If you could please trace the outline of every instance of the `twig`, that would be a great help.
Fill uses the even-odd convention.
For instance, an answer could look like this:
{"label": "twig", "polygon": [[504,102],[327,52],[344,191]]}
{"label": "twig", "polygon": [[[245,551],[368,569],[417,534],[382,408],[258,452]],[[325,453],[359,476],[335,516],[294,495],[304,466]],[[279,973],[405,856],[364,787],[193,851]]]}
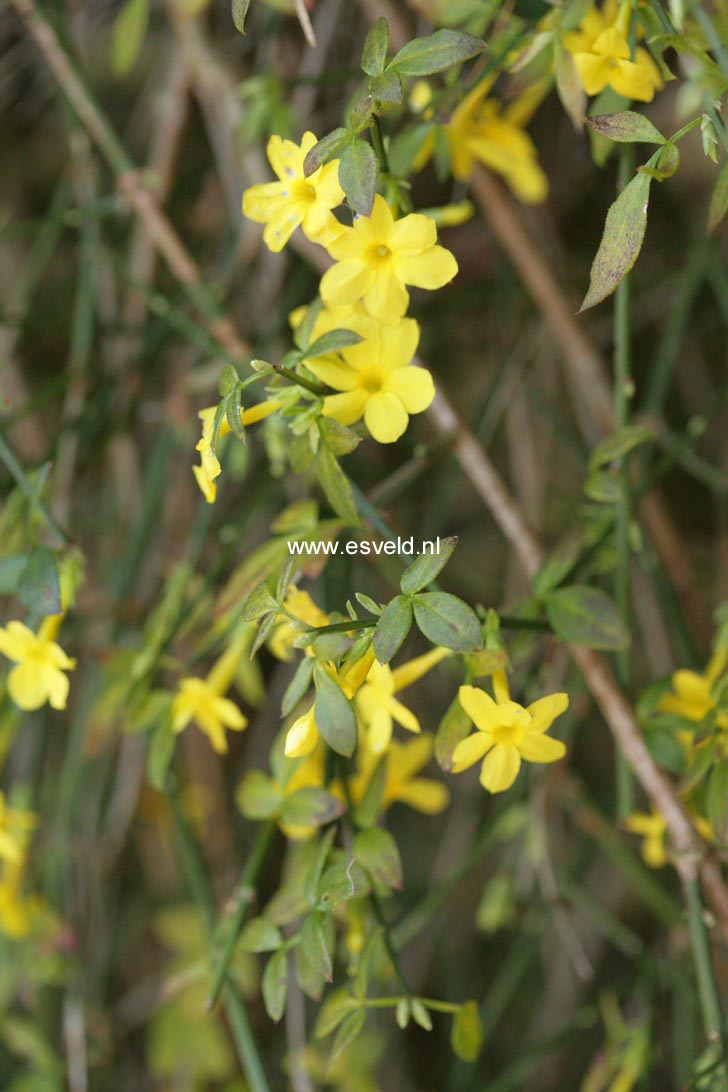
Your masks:
{"label": "twig", "polygon": [[296,14],[307,42],[315,50],[317,43],[310,17],[306,8],[305,0],[294,0]]}

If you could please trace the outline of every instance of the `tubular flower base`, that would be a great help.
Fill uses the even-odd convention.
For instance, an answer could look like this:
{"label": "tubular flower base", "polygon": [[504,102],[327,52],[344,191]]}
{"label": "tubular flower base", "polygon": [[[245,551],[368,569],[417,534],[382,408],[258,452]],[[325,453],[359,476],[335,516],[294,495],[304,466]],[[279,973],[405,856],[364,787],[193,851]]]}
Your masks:
{"label": "tubular flower base", "polygon": [[452,772],[460,773],[483,758],[480,781],[484,788],[493,794],[504,791],[513,784],[519,772],[522,759],[536,763],[551,763],[565,756],[566,750],[564,743],[546,735],[554,720],[568,708],[568,694],[557,693],[542,698],[525,708],[511,700],[505,673],[501,671],[493,676],[495,700],[483,690],[467,685],[459,687],[459,700],[464,710],[473,721],[478,731],[461,741],[454,750]]}
{"label": "tubular flower base", "polygon": [[12,621],[4,628],[0,628],[0,653],[15,663],[7,678],[8,692],[15,705],[26,711],[36,710],[48,702],[55,710],[63,710],[66,706],[69,690],[69,681],[65,672],[75,669],[76,664],[53,639],[57,631],[62,615],[45,618],[37,634],[20,621]]}

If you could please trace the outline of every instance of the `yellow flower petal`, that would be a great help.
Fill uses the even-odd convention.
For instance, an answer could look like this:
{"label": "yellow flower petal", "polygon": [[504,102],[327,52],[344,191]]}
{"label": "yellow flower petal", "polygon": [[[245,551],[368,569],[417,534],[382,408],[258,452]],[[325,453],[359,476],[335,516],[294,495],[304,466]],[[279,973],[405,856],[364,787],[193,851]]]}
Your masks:
{"label": "yellow flower petal", "polygon": [[470,735],[458,743],[453,752],[451,769],[451,773],[460,773],[467,769],[483,758],[494,745],[492,738],[486,733],[480,731]]}
{"label": "yellow flower petal", "polygon": [[412,213],[404,217],[393,224],[389,237],[389,246],[392,251],[399,254],[420,254],[425,250],[435,245],[437,240],[437,228],[433,221],[425,215]]}
{"label": "yellow flower petal", "polygon": [[435,389],[431,374],[425,368],[410,366],[397,368],[388,375],[385,384],[385,390],[395,395],[402,403],[409,415],[425,411],[433,401],[435,394]]}
{"label": "yellow flower petal", "polygon": [[364,418],[367,428],[374,439],[381,443],[391,443],[396,441],[406,430],[408,423],[408,415],[402,403],[395,395],[385,392],[373,394],[367,401],[364,413]]}
{"label": "yellow flower petal", "polygon": [[397,801],[406,804],[416,810],[429,815],[439,814],[448,804],[450,797],[449,791],[443,783],[432,779],[419,778],[408,782],[396,790],[396,794],[391,797],[392,802]]}
{"label": "yellow flower petal", "polygon": [[484,691],[470,685],[464,685],[459,687],[458,696],[460,704],[479,730],[485,732],[489,732],[500,723],[500,716],[498,706],[494,700]]}
{"label": "yellow flower petal", "polygon": [[376,274],[374,268],[363,263],[356,259],[346,259],[336,263],[325,272],[320,283],[320,292],[323,299],[327,304],[341,304],[363,296],[371,288]]}
{"label": "yellow flower petal", "polygon": [[517,776],[520,769],[521,759],[517,748],[509,744],[498,744],[489,751],[484,760],[479,780],[485,789],[493,794],[504,791],[511,787]]}
{"label": "yellow flower petal", "polygon": [[430,290],[442,287],[454,278],[458,271],[458,265],[452,253],[440,245],[435,245],[418,255],[402,254],[396,254],[396,268],[399,275],[406,284]]}
{"label": "yellow flower petal", "polygon": [[533,719],[528,730],[533,733],[538,733],[546,731],[556,717],[560,715],[568,708],[569,702],[568,695],[562,692],[549,695],[542,698],[528,706],[528,711]]}
{"label": "yellow flower petal", "polygon": [[566,753],[565,744],[561,741],[544,734],[531,734],[527,733],[518,744],[518,749],[522,757],[528,761],[539,763],[551,763],[563,758]]}
{"label": "yellow flower petal", "polygon": [[295,721],[287,733],[285,744],[285,754],[289,757],[300,757],[308,754],[314,750],[319,738],[319,734],[315,723],[313,706],[309,711]]}
{"label": "yellow flower petal", "polygon": [[331,417],[338,421],[341,425],[349,426],[361,419],[367,405],[367,396],[364,390],[358,388],[354,390],[338,394],[324,397],[323,412],[324,416]]}

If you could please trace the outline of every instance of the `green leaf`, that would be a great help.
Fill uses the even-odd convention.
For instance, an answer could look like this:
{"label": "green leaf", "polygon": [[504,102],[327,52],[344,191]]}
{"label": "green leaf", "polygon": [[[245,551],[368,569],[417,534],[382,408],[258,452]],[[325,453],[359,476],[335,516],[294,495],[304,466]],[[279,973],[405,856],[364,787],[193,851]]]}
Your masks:
{"label": "green leaf", "polygon": [[358,135],[371,125],[376,114],[376,105],[372,96],[368,90],[364,93],[359,92],[348,104],[345,111],[345,123],[350,131],[352,139],[356,139]]}
{"label": "green leaf", "polygon": [[245,34],[245,22],[250,5],[251,0],[231,0],[231,10],[232,20],[235,27],[241,34]]}
{"label": "green leaf", "polygon": [[18,598],[28,611],[41,617],[58,614],[61,610],[60,586],[56,561],[51,550],[41,546],[33,550],[18,580],[17,591]]}
{"label": "green leaf", "polygon": [[372,211],[378,173],[378,163],[376,155],[370,144],[362,138],[353,137],[344,146],[341,153],[338,172],[339,182],[353,210],[361,215],[369,217]]}
{"label": "green leaf", "polygon": [[589,461],[589,470],[592,472],[623,457],[636,447],[655,438],[650,427],[630,425],[622,427],[600,441],[592,451]]}
{"label": "green leaf", "polygon": [[238,382],[227,396],[225,402],[225,410],[228,423],[232,432],[240,441],[245,442],[245,428],[242,421],[242,385]]}
{"label": "green leaf", "polygon": [[457,651],[466,652],[476,651],[482,647],[482,632],[480,623],[473,609],[459,598],[447,592],[419,593],[414,597],[413,602],[415,620],[420,630],[433,644]]}
{"label": "green leaf", "polygon": [[452,756],[456,747],[471,731],[472,723],[456,696],[451,703],[440,723],[435,738],[435,756],[439,766],[448,773],[452,767]]}
{"label": "green leaf", "polygon": [[250,660],[254,657],[257,652],[268,639],[277,623],[277,612],[271,612],[261,623],[250,650]]}
{"label": "green leaf", "polygon": [[221,372],[218,387],[220,396],[224,397],[232,392],[240,383],[240,377],[235,367],[230,364],[225,364]]}
{"label": "green leaf", "polygon": [[257,917],[246,924],[240,936],[239,945],[242,951],[256,953],[275,951],[282,946],[283,939],[279,929],[270,921],[264,917]]}
{"label": "green leaf", "polygon": [[616,113],[595,115],[587,118],[586,123],[595,132],[616,142],[635,143],[642,142],[660,144],[666,144],[666,139],[654,125],[645,116],[630,110],[626,110]]}
{"label": "green leaf", "polygon": [[332,981],[333,971],[333,964],[331,947],[324,928],[324,915],[320,912],[314,912],[305,917],[300,933],[300,943],[302,951],[316,973],[326,981]]}
{"label": "green leaf", "polygon": [[657,161],[654,167],[649,163],[638,167],[638,172],[645,174],[654,179],[662,181],[673,176],[677,170],[680,164],[680,155],[679,150],[675,144],[667,143],[664,147],[657,155]]}
{"label": "green leaf", "polygon": [[640,252],[646,229],[648,205],[651,181],[650,176],[639,172],[623,190],[608,211],[602,239],[591,269],[590,286],[580,309],[581,313],[607,298],[633,266]]}
{"label": "green leaf", "polygon": [[346,809],[345,803],[323,789],[312,786],[305,786],[284,797],[281,809],[281,817],[284,822],[299,827],[322,826],[341,816]]}
{"label": "green leaf", "polygon": [[335,1035],[327,1061],[327,1068],[330,1068],[351,1044],[361,1031],[366,1019],[366,1009],[360,1008],[346,1017],[339,1027]]}
{"label": "green leaf", "polygon": [[278,605],[266,583],[261,583],[251,591],[243,604],[241,612],[241,619],[246,622],[256,621],[273,611],[278,611]]}
{"label": "green leaf", "polygon": [[294,675],[284,693],[281,706],[281,715],[285,717],[290,714],[308,690],[311,682],[315,661],[312,656],[305,656],[299,664]]}
{"label": "green leaf", "polygon": [[324,871],[319,884],[317,908],[323,911],[330,912],[338,906],[354,898],[357,892],[356,887],[352,874],[352,868],[355,862],[353,858],[347,860],[341,859],[330,866]]}
{"label": "green leaf", "polygon": [[113,23],[111,46],[111,60],[112,68],[118,75],[124,75],[131,70],[141,50],[147,30],[149,15],[149,7],[148,0],[128,0]]}
{"label": "green leaf", "polygon": [[361,335],[352,330],[340,328],[336,328],[325,333],[315,340],[304,352],[303,359],[312,358],[339,351],[340,349],[360,343],[363,339]]}
{"label": "green leaf", "polygon": [[371,877],[376,886],[388,890],[402,890],[402,866],[399,851],[395,841],[391,834],[380,826],[356,834],[353,843],[353,850],[355,858]]}
{"label": "green leaf", "polygon": [[400,77],[394,72],[388,72],[372,77],[369,82],[369,93],[374,100],[380,102],[401,103],[403,95],[402,83]]}
{"label": "green leaf", "polygon": [[468,1001],[463,1004],[454,1016],[451,1038],[452,1049],[456,1056],[467,1062],[476,1062],[483,1042],[483,1032],[480,1019],[477,1001]]}
{"label": "green leaf", "polygon": [[532,587],[536,596],[540,596],[560,584],[568,575],[576,564],[584,547],[583,539],[581,530],[576,530],[569,533],[557,545],[542,563],[532,582]]}
{"label": "green leaf", "polygon": [[339,989],[329,995],[324,1002],[319,1011],[314,1028],[314,1037],[319,1038],[324,1038],[333,1032],[339,1025],[352,1011],[356,1006],[356,1000],[345,990]]}
{"label": "green leaf", "polygon": [[356,526],[360,523],[351,486],[346,475],[342,470],[336,458],[328,446],[322,444],[316,458],[316,469],[319,482],[324,493],[334,512],[342,518],[349,526]]}
{"label": "green leaf", "polygon": [[728,163],[725,163],[719,173],[710,200],[708,214],[708,231],[713,232],[720,224],[728,211]]}
{"label": "green leaf", "polygon": [[251,819],[260,820],[272,818],[278,814],[281,806],[282,795],[277,785],[262,771],[253,769],[246,773],[236,792],[236,803],[242,814]]}
{"label": "green leaf", "polygon": [[146,767],[148,779],[153,788],[160,792],[165,792],[168,773],[174,753],[176,736],[172,729],[171,721],[167,718],[162,721],[152,730],[146,760]]}
{"label": "green leaf", "polygon": [[28,564],[28,556],[24,554],[7,555],[0,559],[0,595],[14,594],[17,590],[21,576]]}
{"label": "green leaf", "polygon": [[431,583],[448,562],[457,544],[457,537],[453,536],[438,541],[439,548],[437,552],[423,552],[416,559],[405,571],[400,578],[400,587],[402,592],[407,595],[411,595],[421,590]]}
{"label": "green leaf", "polygon": [[425,1030],[432,1031],[432,1020],[428,1011],[421,1001],[414,999],[411,1002],[411,1011],[412,1017],[417,1024]]}
{"label": "green leaf", "polygon": [[308,177],[338,154],[344,145],[353,137],[348,129],[339,127],[317,142],[309,151],[304,160],[304,176]]}
{"label": "green leaf", "polygon": [[595,649],[610,650],[622,650],[629,645],[629,634],[614,603],[602,591],[586,586],[573,585],[549,592],[544,598],[544,606],[549,621],[555,633],[564,640]]}
{"label": "green leaf", "polygon": [[380,616],[382,612],[382,608],[369,596],[363,593],[355,592],[355,597],[358,603],[373,615]]}
{"label": "green leaf", "polygon": [[333,418],[321,417],[318,422],[320,433],[324,442],[334,456],[338,457],[349,453],[355,449],[361,441],[361,437],[351,429],[342,425]]}
{"label": "green leaf", "polygon": [[314,715],[317,727],[323,738],[336,753],[348,757],[353,754],[357,737],[357,724],[353,706],[338,684],[323,668],[317,665],[314,674],[316,693],[315,711]]}
{"label": "green leaf", "polygon": [[288,960],[287,953],[284,949],[276,952],[269,960],[264,971],[261,985],[263,999],[267,1013],[274,1022],[278,1022],[281,1018],[285,1009],[288,981]]}
{"label": "green leaf", "polygon": [[386,18],[380,17],[368,32],[364,43],[361,66],[363,71],[370,76],[378,75],[384,71],[389,44],[389,28]]}
{"label": "green leaf", "polygon": [[396,55],[388,66],[388,70],[395,70],[400,76],[425,76],[440,72],[454,65],[462,63],[485,50],[485,44],[481,39],[461,31],[449,29],[441,29],[427,36],[414,39],[406,44]]}
{"label": "green leaf", "polygon": [[373,637],[373,647],[377,660],[382,664],[388,663],[396,653],[402,644],[408,633],[413,621],[413,612],[412,601],[408,596],[398,595],[386,605],[379,618]]}
{"label": "green leaf", "polygon": [[387,780],[388,759],[381,755],[369,777],[364,793],[355,809],[355,816],[356,824],[362,828],[368,828],[375,824],[382,810],[382,803]]}

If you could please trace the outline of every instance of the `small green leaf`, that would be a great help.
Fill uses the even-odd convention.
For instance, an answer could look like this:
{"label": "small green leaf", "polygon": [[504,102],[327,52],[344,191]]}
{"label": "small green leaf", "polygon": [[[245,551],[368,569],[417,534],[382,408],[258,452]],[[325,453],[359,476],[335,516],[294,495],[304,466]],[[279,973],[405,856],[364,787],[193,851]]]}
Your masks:
{"label": "small green leaf", "polygon": [[417,1024],[425,1030],[432,1031],[432,1020],[428,1011],[421,1001],[414,999],[411,1002],[411,1009],[412,1017]]}
{"label": "small green leaf", "polygon": [[356,859],[371,877],[376,886],[389,890],[402,888],[402,866],[399,851],[395,841],[391,834],[380,826],[360,832],[354,837],[353,850]]}
{"label": "small green leaf", "polygon": [[654,125],[644,116],[634,111],[627,110],[616,113],[595,115],[587,118],[586,123],[595,132],[614,141],[630,143],[639,142],[661,144],[666,144],[666,139]]}
{"label": "small green leaf", "polygon": [[382,614],[382,608],[369,596],[363,593],[355,592],[355,597],[358,603],[368,611],[374,615],[379,616]]}
{"label": "small green leaf", "polygon": [[456,1056],[467,1062],[475,1062],[480,1052],[483,1041],[483,1034],[477,1002],[473,1001],[468,1001],[461,1006],[454,1016],[451,1038],[452,1049]]}
{"label": "small green leaf", "polygon": [[456,747],[471,731],[472,723],[456,696],[451,703],[440,723],[435,738],[435,756],[439,765],[444,771],[449,772],[452,768],[452,756]]}
{"label": "small green leaf", "polygon": [[318,422],[320,433],[324,442],[334,456],[339,457],[349,453],[357,447],[361,441],[361,437],[351,429],[342,425],[333,418],[321,417]]}
{"label": "small green leaf", "polygon": [[708,231],[713,232],[720,224],[728,211],[728,162],[720,170],[710,199],[708,215]]}
{"label": "small green leaf", "polygon": [[341,816],[346,809],[345,803],[323,789],[312,786],[305,786],[284,797],[281,809],[281,817],[285,823],[298,827],[322,826]]}
{"label": "small green leaf", "polygon": [[399,75],[415,77],[431,75],[463,62],[481,53],[485,48],[485,43],[480,39],[464,32],[451,29],[441,29],[427,36],[414,39],[406,44],[396,55],[388,66],[388,70],[395,70]]}
{"label": "small green leaf", "polygon": [[28,556],[24,554],[15,554],[0,558],[0,595],[14,594],[17,590],[21,576],[28,564]]}
{"label": "small green leaf", "polygon": [[614,603],[602,591],[586,586],[572,585],[549,592],[544,598],[544,606],[549,621],[555,633],[565,641],[592,648],[606,650],[620,650],[628,647],[630,637]]}
{"label": "small green leaf", "polygon": [[240,378],[235,367],[230,364],[226,364],[221,371],[218,390],[221,398],[231,393],[240,382]]}
{"label": "small green leaf", "polygon": [[165,718],[153,728],[150,737],[146,760],[147,777],[151,786],[159,792],[165,792],[168,773],[174,753],[176,736],[172,729],[170,718]]}
{"label": "small green leaf", "polygon": [[438,552],[423,552],[416,559],[405,571],[400,578],[400,587],[402,592],[408,596],[420,591],[432,582],[448,562],[457,544],[457,537],[453,536],[438,541]]}
{"label": "small green leaf", "polygon": [[402,644],[408,633],[413,621],[413,610],[411,598],[404,595],[398,595],[386,605],[381,614],[374,633],[373,646],[376,657],[380,664],[386,664],[392,659]]}
{"label": "small green leaf", "polygon": [[281,806],[282,795],[277,785],[262,771],[253,769],[246,773],[236,792],[236,803],[242,814],[251,819],[260,820],[272,818],[278,814]]}
{"label": "small green leaf", "polygon": [[466,652],[476,651],[482,647],[482,632],[480,622],[471,607],[457,597],[448,593],[434,592],[417,594],[414,598],[413,603],[415,620],[420,630],[433,644],[457,651]]}
{"label": "small green leaf", "polygon": [[305,656],[299,664],[294,675],[284,693],[281,706],[281,715],[285,717],[290,714],[308,690],[310,685],[315,662],[313,656]]}
{"label": "small green leaf", "polygon": [[353,858],[336,862],[324,871],[319,884],[317,908],[323,911],[330,912],[338,906],[354,898],[357,892],[352,873],[354,862]]}
{"label": "small green leaf", "polygon": [[250,659],[252,660],[257,652],[268,639],[277,623],[277,613],[274,611],[264,618],[258,628],[258,630],[250,650]]}
{"label": "small green leaf", "polygon": [[375,152],[368,142],[358,137],[354,137],[347,142],[341,153],[338,174],[340,184],[353,210],[361,215],[369,217],[372,211],[378,173],[378,162]]}
{"label": "small green leaf", "polygon": [[17,593],[19,599],[29,612],[40,617],[61,613],[60,585],[56,560],[51,550],[41,546],[33,550],[18,580]]}
{"label": "small green leaf", "polygon": [[600,441],[592,451],[589,461],[589,470],[592,472],[623,457],[636,447],[655,438],[652,430],[645,426],[624,426]]}
{"label": "small green leaf", "polygon": [[335,680],[321,667],[317,666],[314,672],[316,694],[315,711],[314,715],[317,727],[323,738],[336,753],[348,757],[352,755],[356,746],[357,732],[356,717],[351,703]]}
{"label": "small green leaf", "polygon": [[320,446],[316,459],[316,469],[319,482],[324,493],[334,512],[342,518],[349,526],[359,526],[359,518],[352,489],[348,479],[329,447],[324,444]]}
{"label": "small green leaf", "polygon": [[395,1009],[395,1019],[399,1028],[403,1030],[407,1028],[411,1015],[410,1001],[402,997],[397,1003]]}
{"label": "small green leaf", "polygon": [[232,20],[235,27],[241,34],[245,34],[245,22],[250,5],[251,0],[231,0],[231,10]]}
{"label": "small green leaf", "polygon": [[324,915],[320,912],[313,912],[304,919],[300,934],[300,944],[307,960],[318,975],[328,982],[332,980],[333,970],[332,951],[324,927]]}
{"label": "small green leaf", "polygon": [[592,266],[589,289],[579,311],[584,311],[607,298],[633,266],[639,254],[646,230],[648,205],[651,181],[650,176],[639,172],[624,189],[609,209],[601,242]]}
{"label": "small green leaf", "polygon": [[344,145],[351,139],[352,135],[348,129],[339,127],[317,142],[309,151],[304,160],[304,176],[308,177],[326,163],[333,159],[341,150]]}
{"label": "small green leaf", "polygon": [[286,950],[278,950],[269,960],[264,971],[261,985],[263,999],[267,1013],[274,1022],[278,1022],[281,1018],[285,1009],[288,984],[288,958]]}
{"label": "small green leaf", "polygon": [[256,621],[273,611],[278,611],[278,604],[269,589],[267,583],[261,583],[250,592],[243,605],[241,612],[241,619],[246,622]]}
{"label": "small green leaf", "polygon": [[370,76],[374,76],[383,73],[389,46],[389,28],[386,18],[380,17],[368,32],[364,43],[361,66],[363,71]]}
{"label": "small green leaf", "polygon": [[638,167],[638,172],[645,174],[658,181],[662,181],[671,177],[675,174],[680,164],[680,155],[679,150],[675,144],[667,143],[664,147],[657,155],[657,161],[654,167],[648,164]]}
{"label": "small green leaf", "polygon": [[131,70],[142,48],[149,20],[149,0],[127,0],[114,22],[112,31],[111,52],[111,62],[114,72],[120,75],[125,75]]}
{"label": "small green leaf", "polygon": [[242,385],[238,382],[225,399],[226,415],[231,431],[240,441],[245,442],[245,429],[242,420]]}
{"label": "small green leaf", "polygon": [[336,328],[325,333],[315,340],[305,351],[303,355],[304,359],[322,356],[359,343],[363,340],[362,336],[354,331],[348,329]]}
{"label": "small green leaf", "polygon": [[240,936],[239,945],[242,951],[256,953],[275,951],[282,946],[283,939],[279,930],[272,922],[263,917],[257,917],[246,924]]}
{"label": "small green leaf", "polygon": [[400,77],[394,72],[388,72],[372,77],[369,82],[369,93],[374,100],[380,102],[401,103],[403,95],[402,83]]}
{"label": "small green leaf", "polygon": [[333,1064],[358,1036],[364,1025],[366,1018],[366,1010],[360,1008],[346,1017],[339,1027],[334,1037],[327,1062],[327,1068],[330,1068]]}
{"label": "small green leaf", "polygon": [[533,578],[532,587],[535,595],[540,596],[559,585],[568,575],[577,563],[584,547],[584,543],[581,529],[568,533],[564,538],[549,554]]}
{"label": "small green leaf", "polygon": [[352,1011],[356,1006],[356,1000],[345,990],[339,989],[329,995],[324,1002],[319,1012],[314,1028],[314,1034],[316,1038],[324,1038],[333,1032],[339,1025]]}

